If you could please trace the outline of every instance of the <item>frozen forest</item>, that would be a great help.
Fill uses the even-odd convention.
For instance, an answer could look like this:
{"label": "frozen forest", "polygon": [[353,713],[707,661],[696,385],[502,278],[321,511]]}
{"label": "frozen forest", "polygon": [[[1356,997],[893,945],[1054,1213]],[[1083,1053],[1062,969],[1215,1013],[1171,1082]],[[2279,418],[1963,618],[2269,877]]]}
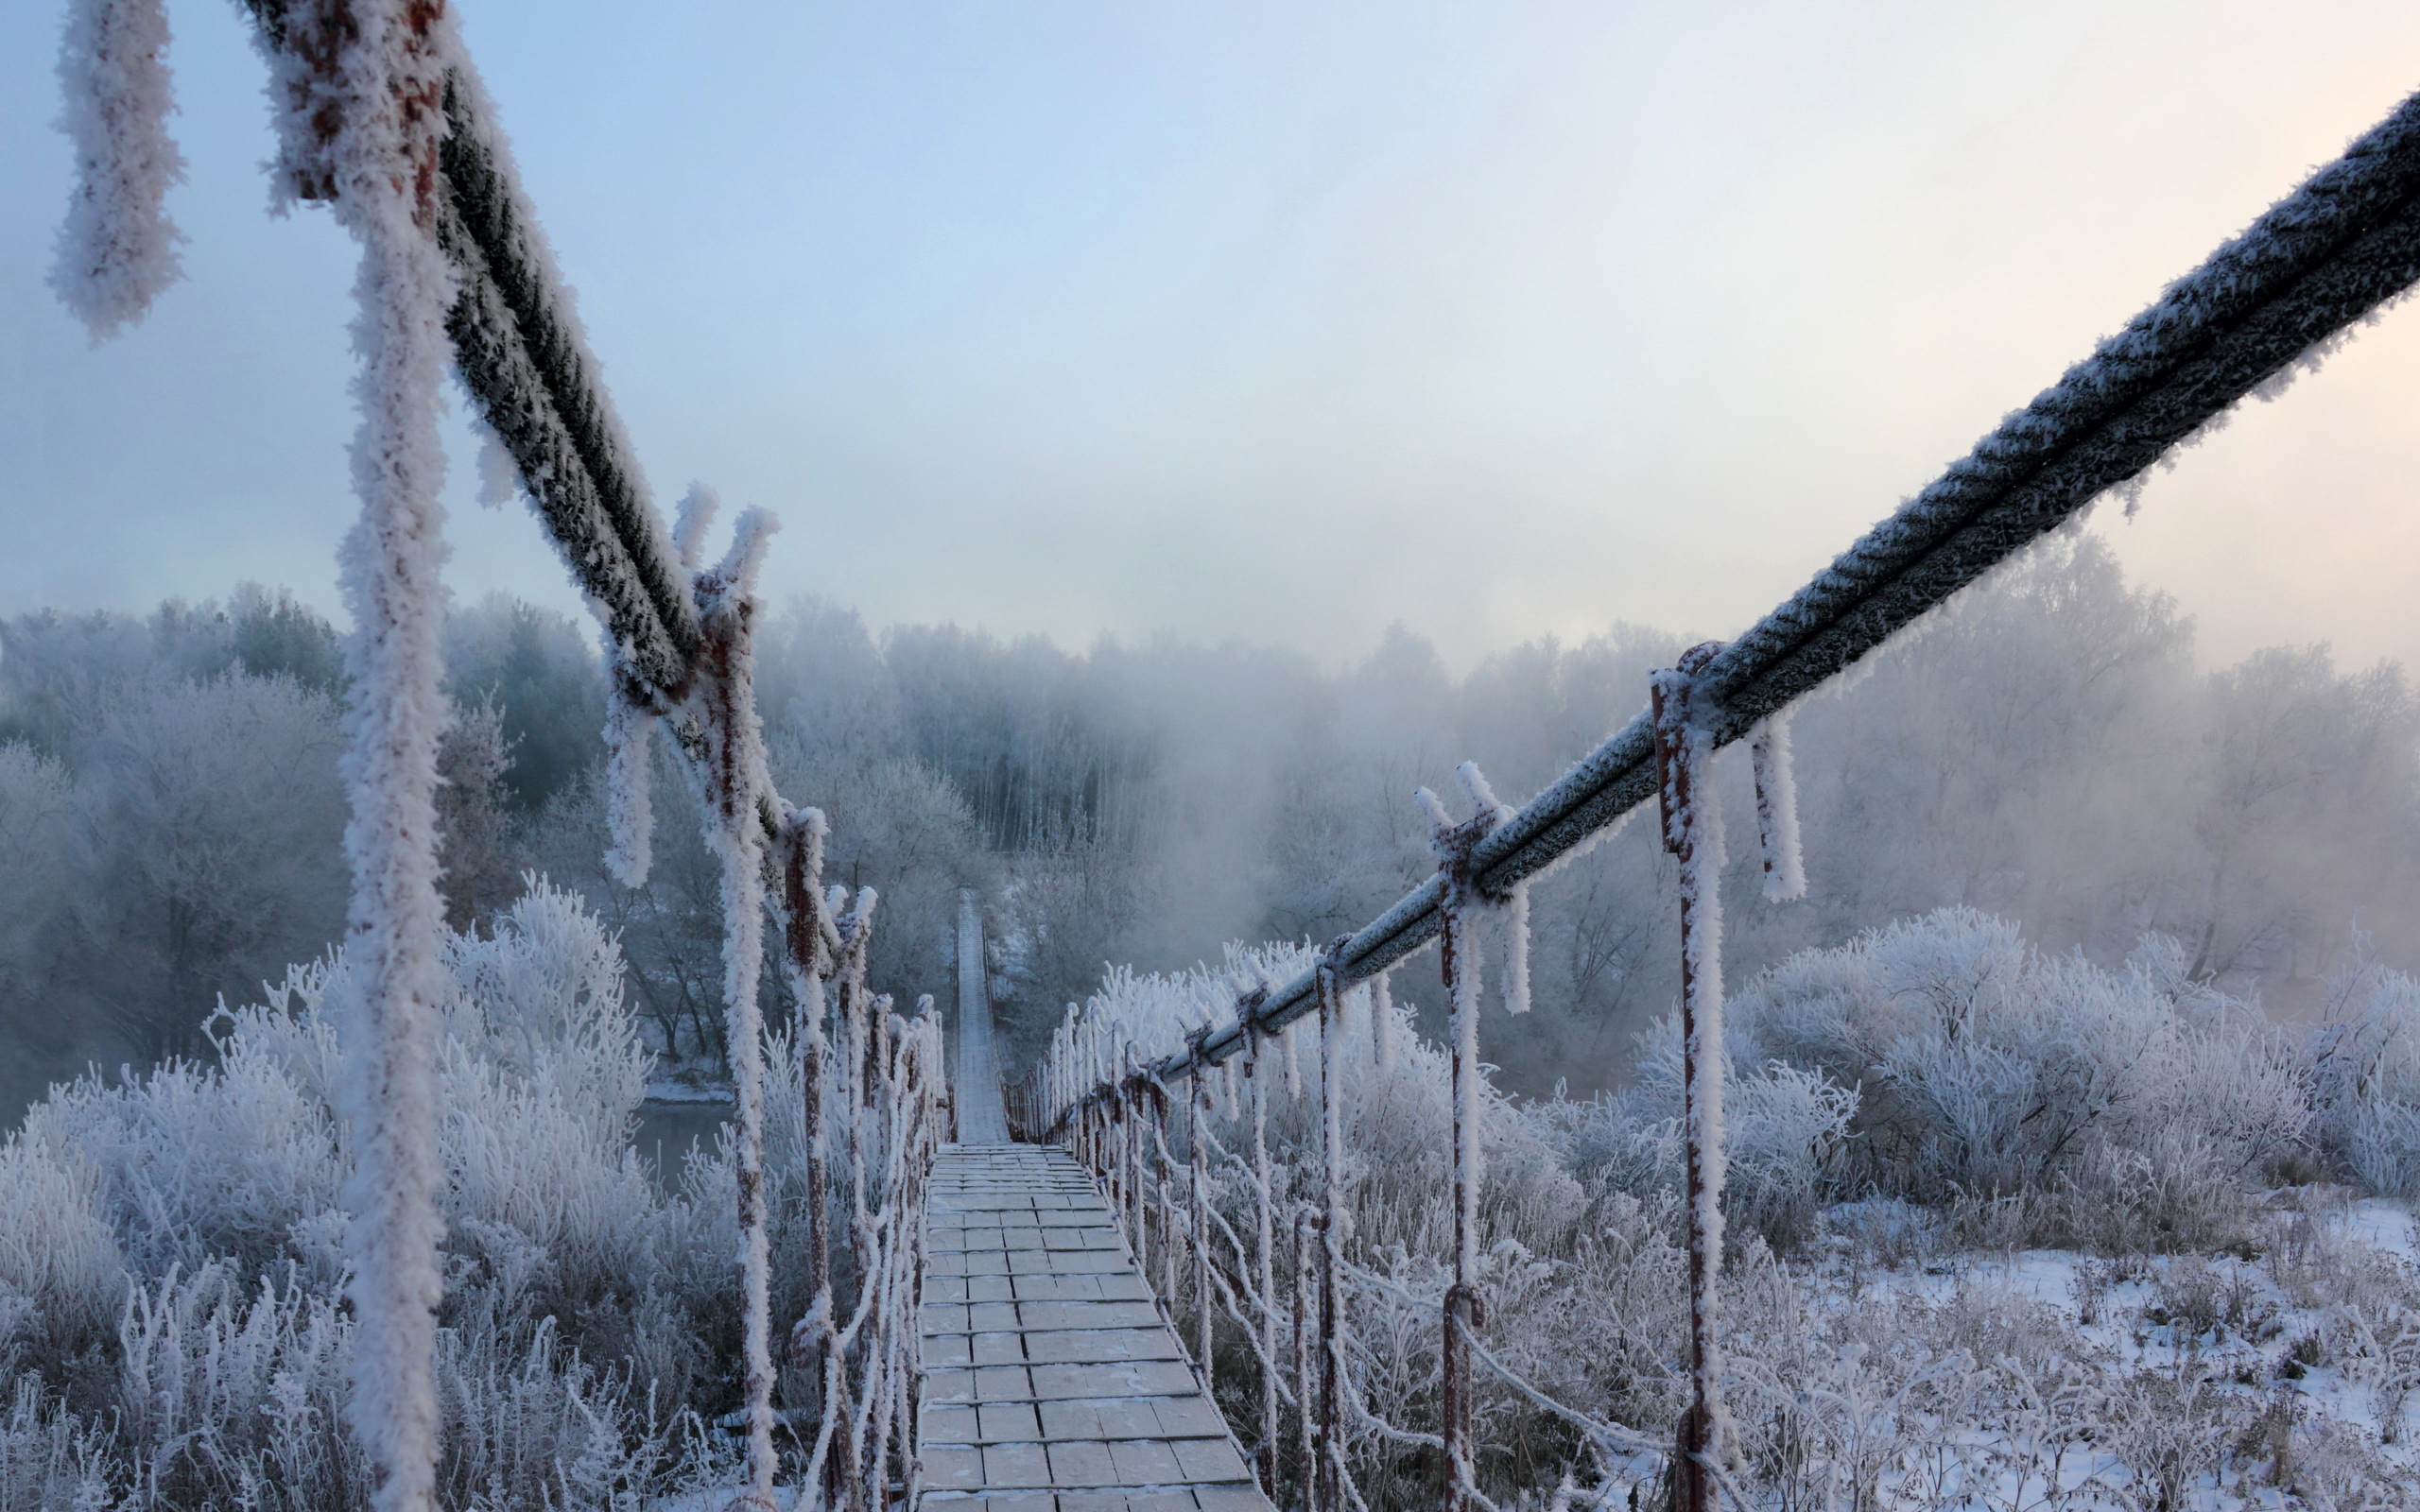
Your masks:
{"label": "frozen forest", "polygon": [[[1731,1400],[1743,1486],[1789,1507],[2408,1505],[2420,1309],[2408,1205],[2420,1189],[2420,711],[2399,667],[2341,668],[2318,646],[2203,666],[2190,623],[2073,533],[2020,560],[1793,713],[1806,900],[1768,902],[1754,845],[1736,843],[1727,873]],[[329,982],[343,971],[338,637],[309,605],[249,584],[143,617],[26,613],[0,627],[0,1014],[11,1128],[0,1170],[0,1506],[366,1506],[370,1472],[340,1424],[350,1349]],[[1304,947],[1368,919],[1434,865],[1413,792],[1471,756],[1516,800],[1634,713],[1685,639],[1638,627],[1515,648],[1459,675],[1406,629],[1341,669],[1252,646],[1101,643],[1082,654],[943,626],[871,630],[847,610],[803,601],[758,626],[756,679],[774,779],[831,814],[827,879],[883,889],[868,977],[900,1002],[952,992],[959,888],[977,891],[1011,1074],[1031,1064],[1072,1005],[1170,1045],[1232,1005],[1238,967],[1299,968]],[[445,1297],[437,1347],[445,1505],[638,1506],[735,1475],[739,1342],[728,1138],[659,1164],[635,1143],[647,1098],[714,1099],[727,1085],[719,872],[669,771],[646,885],[609,876],[604,682],[588,632],[546,610],[492,598],[447,619],[440,816],[448,936],[441,1059]],[[1648,825],[1632,824],[1531,886],[1530,1013],[1485,1012],[1489,1347],[1561,1403],[1663,1435],[1682,1400],[1675,874]],[[1346,1300],[1374,1415],[1414,1413],[1437,1376],[1414,1320],[1445,1285],[1443,999],[1430,955],[1393,971],[1391,1005],[1359,1019],[1342,1135],[1366,1283]],[[1655,1492],[1646,1461],[1584,1456],[1554,1416],[1506,1391],[1481,1398],[1480,1482],[1502,1505],[1615,1504]],[[807,1308],[793,988],[764,971],[771,1295],[779,1327]],[[1357,1483],[1393,1505],[1422,1497],[1423,1456],[1370,1430],[1348,1448]],[[1295,1054],[1269,1137],[1310,1169],[1317,1050]],[[1713,768],[1735,836],[1758,833],[1745,754]]]}
{"label": "frozen forest", "polygon": [[[1218,959],[1225,941],[1323,939],[1370,919],[1432,867],[1413,792],[1474,758],[1515,802],[1630,716],[1686,638],[1626,626],[1579,644],[1531,643],[1453,676],[1430,645],[1403,629],[1340,670],[1257,647],[1104,643],[1082,654],[945,626],[869,629],[851,612],[807,601],[769,616],[758,636],[758,691],[775,780],[830,813],[829,877],[883,888],[873,976],[902,1003],[952,989],[957,888],[982,890],[1003,1031],[1028,1057],[1110,962],[1155,971]],[[2338,667],[2323,646],[2279,647],[2218,669],[2196,662],[2191,626],[2086,536],[2056,540],[1796,711],[1793,726],[1808,898],[1781,907],[1761,901],[1753,847],[1734,848],[1728,948],[1734,977],[1945,905],[2007,919],[2039,948],[2115,965],[2154,933],[2185,949],[2184,972],[2294,1022],[2323,1015],[2334,982],[2360,965],[2420,966],[2420,707],[2398,666]],[[148,617],[30,613],[0,625],[1,994],[14,1108],[77,1071],[201,1052],[200,1021],[336,939],[343,801],[335,768],[341,662],[328,624],[288,596],[245,587],[222,604],[166,604]],[[653,873],[634,891],[606,873],[605,696],[589,632],[553,614],[499,598],[457,609],[446,627],[447,690],[459,714],[441,756],[446,906],[453,926],[481,933],[537,873],[583,896],[622,942],[631,1005],[669,1078],[720,1075],[720,941],[714,864],[684,816],[685,784],[664,775]],[[1488,1022],[1484,1050],[1512,1091],[1586,1095],[1628,1083],[1639,1035],[1677,990],[1671,870],[1646,826],[1633,826],[1567,864],[1534,893],[1536,1013]],[[1718,767],[1737,834],[1755,834],[1745,759]],[[1401,972],[1398,995],[1440,1033],[1434,972]],[[766,973],[767,1010],[783,1022],[777,973]]]}

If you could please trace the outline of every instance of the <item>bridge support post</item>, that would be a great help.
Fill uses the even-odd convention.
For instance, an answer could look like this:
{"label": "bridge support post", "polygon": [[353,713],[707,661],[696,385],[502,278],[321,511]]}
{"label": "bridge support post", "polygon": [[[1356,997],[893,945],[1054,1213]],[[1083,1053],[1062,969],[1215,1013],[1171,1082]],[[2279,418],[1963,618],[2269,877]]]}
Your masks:
{"label": "bridge support post", "polygon": [[1171,1105],[1163,1083],[1155,1074],[1146,1074],[1145,1089],[1151,1108],[1155,1208],[1160,1228],[1163,1284],[1161,1294],[1173,1322],[1180,1296],[1184,1245],[1180,1238],[1180,1220],[1175,1194],[1176,1175],[1170,1143],[1173,1137]]}
{"label": "bridge support post", "polygon": [[1266,1078],[1261,1073],[1266,1038],[1255,1018],[1267,990],[1260,988],[1238,1002],[1238,1019],[1244,1023],[1248,1048],[1243,1066],[1253,1127],[1253,1168],[1256,1227],[1256,1280],[1260,1304],[1261,1368],[1260,1437],[1254,1458],[1263,1494],[1275,1501],[1278,1487],[1280,1422],[1279,1387],[1276,1370],[1278,1342],[1274,1285],[1274,1232],[1272,1178],[1267,1140]]}
{"label": "bridge support post", "polygon": [[1188,1122],[1190,1194],[1191,1259],[1193,1266],[1193,1303],[1196,1318],[1196,1363],[1204,1396],[1213,1396],[1212,1349],[1214,1341],[1210,1257],[1211,1242],[1205,1129],[1211,1108],[1208,1060],[1201,1051],[1205,1029],[1192,1035],[1193,1071],[1189,1079],[1192,1094]]}
{"label": "bridge support post", "polygon": [[1299,1466],[1302,1503],[1307,1508],[1315,1507],[1318,1458],[1310,1329],[1317,1303],[1318,1280],[1312,1236],[1318,1216],[1307,1206],[1297,1209],[1294,1229],[1294,1288],[1292,1313],[1292,1359],[1298,1434]]}
{"label": "bridge support post", "polygon": [[1344,1053],[1341,991],[1337,962],[1349,936],[1341,936],[1331,944],[1316,970],[1321,1028],[1321,1088],[1323,1157],[1323,1211],[1320,1224],[1322,1270],[1319,1330],[1322,1363],[1318,1441],[1322,1453],[1313,1505],[1322,1512],[1344,1512],[1342,1449],[1340,1438],[1344,1369],[1340,1310],[1341,1251],[1344,1223],[1341,1072]]}
{"label": "bridge support post", "polygon": [[1119,1122],[1118,1138],[1125,1163],[1125,1185],[1137,1268],[1148,1280],[1150,1249],[1149,1218],[1144,1142],[1146,1135],[1140,1078],[1133,1071],[1131,1047],[1121,1047],[1119,1057],[1122,1077],[1120,1097],[1115,1110]]}
{"label": "bridge support post", "polygon": [[1446,881],[1441,911],[1440,945],[1443,981],[1451,1008],[1454,1240],[1454,1280],[1443,1299],[1441,1326],[1445,1512],[1470,1512],[1476,1482],[1471,1340],[1484,1320],[1484,1303],[1478,1287],[1480,1068],[1477,1040],[1480,970],[1471,914],[1478,902],[1470,871],[1470,852],[1499,817],[1483,802],[1478,815],[1459,826],[1446,822],[1442,806],[1431,809],[1437,827],[1435,844]]}
{"label": "bridge support post", "polygon": [[1712,642],[1685,653],[1672,672],[1656,674],[1650,684],[1664,845],[1678,862],[1681,952],[1691,1390],[1678,1431],[1671,1476],[1672,1512],[1719,1512],[1718,1463],[1726,1447],[1720,1391],[1719,1286],[1723,1235],[1720,1203],[1723,1179],[1720,1116],[1722,1077],[1720,881],[1722,843],[1715,795],[1710,791],[1712,743],[1695,710],[1695,676],[1721,648]]}
{"label": "bridge support post", "polygon": [[[821,812],[810,808],[790,814],[782,856],[786,964],[799,1022],[796,1028],[802,1064],[810,1301],[807,1313],[791,1330],[791,1361],[820,1383],[819,1415],[827,1413],[841,1390],[831,1264],[830,1153],[823,1097],[829,1070],[823,974],[829,968],[821,879],[825,821]],[[835,1461],[825,1458],[821,1498],[830,1505],[838,1489]]]}

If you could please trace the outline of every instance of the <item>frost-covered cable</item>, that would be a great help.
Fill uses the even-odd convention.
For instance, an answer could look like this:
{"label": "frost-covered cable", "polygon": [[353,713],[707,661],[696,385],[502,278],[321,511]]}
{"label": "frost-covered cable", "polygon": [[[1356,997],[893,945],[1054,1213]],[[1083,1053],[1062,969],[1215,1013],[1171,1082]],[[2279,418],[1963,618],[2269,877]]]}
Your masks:
{"label": "frost-covered cable", "polygon": [[1716,1512],[1719,1487],[1700,1461],[1725,1456],[1732,1436],[1722,1402],[1719,1319],[1723,1223],[1720,1202],[1724,1182],[1722,924],[1720,887],[1725,850],[1720,807],[1713,781],[1714,742],[1699,680],[1723,648],[1709,642],[1684,654],[1675,667],[1651,675],[1651,696],[1660,770],[1661,816],[1665,848],[1676,857],[1682,948],[1682,1016],[1690,1329],[1691,1400],[1680,1426],[1676,1461],[1676,1512]]}
{"label": "frost-covered cable", "polygon": [[68,210],[60,229],[50,284],[62,301],[98,341],[143,318],[155,299],[180,276],[179,233],[164,210],[167,189],[183,179],[184,163],[167,129],[167,117],[175,108],[166,57],[170,30],[163,0],[70,0],[57,65],[64,101],[60,124],[74,148],[75,177]]}
{"label": "frost-covered cable", "polygon": [[[2413,95],[2225,244],[2022,408],[2009,414],[1967,454],[1727,647],[1701,680],[1716,745],[1737,739],[2099,498],[2140,474],[2248,394],[2262,390],[2420,282],[2420,94]],[[1493,898],[1568,855],[1656,793],[1651,722],[1643,713],[1582,758],[1477,848],[1472,861],[1478,887]],[[1355,934],[1343,966],[1350,979],[1366,979],[1432,941],[1440,926],[1441,882],[1432,876]],[[1268,1016],[1272,1030],[1316,1010],[1314,986],[1306,970],[1272,992]],[[1214,1061],[1239,1052],[1241,1040],[1228,1031],[1204,1047]]]}
{"label": "frost-covered cable", "polygon": [[361,246],[354,331],[361,422],[351,458],[362,512],[342,551],[341,589],[356,627],[349,644],[348,749],[341,763],[353,808],[344,841],[354,878],[345,950],[354,1001],[346,1022],[345,1104],[356,1166],[345,1192],[356,1333],[348,1417],[378,1474],[372,1500],[381,1512],[421,1512],[433,1507],[439,1415],[433,1377],[442,1178],[435,1064],[443,979],[435,803],[438,742],[449,717],[441,684],[443,455],[436,425],[449,347],[444,322],[457,284],[437,240],[442,78],[451,45],[451,17],[442,4],[378,0],[296,2],[285,12],[290,45],[280,59],[285,82],[308,90],[315,110],[282,120],[285,142],[313,155],[337,216]]}
{"label": "frost-covered cable", "polygon": [[743,1412],[747,1425],[749,1497],[769,1508],[777,1463],[772,1443],[774,1374],[770,1352],[769,1215],[763,1166],[764,1047],[758,991],[765,895],[765,840],[758,819],[758,799],[770,791],[752,685],[753,585],[767,540],[777,524],[764,510],[750,510],[738,520],[725,561],[695,581],[704,643],[689,702],[707,756],[700,770],[707,840],[718,862],[718,891],[724,924],[724,987],[727,1049],[734,1079],[736,1192],[743,1292]]}
{"label": "frost-covered cable", "polygon": [[1770,902],[1789,902],[1803,898],[1806,889],[1787,711],[1778,711],[1754,726],[1750,740],[1763,867],[1763,895]]}

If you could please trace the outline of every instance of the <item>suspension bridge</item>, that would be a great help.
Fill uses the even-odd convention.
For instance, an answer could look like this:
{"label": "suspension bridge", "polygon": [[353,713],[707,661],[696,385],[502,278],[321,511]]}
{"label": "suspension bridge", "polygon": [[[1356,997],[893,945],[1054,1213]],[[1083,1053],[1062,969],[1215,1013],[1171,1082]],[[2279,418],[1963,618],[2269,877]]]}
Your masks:
{"label": "suspension bridge", "polygon": [[[1721,850],[1703,791],[1717,748],[1754,737],[1767,868],[1784,886],[1796,866],[1779,723],[1790,704],[2257,392],[2268,393],[2420,279],[2420,95],[2308,178],[1736,641],[1696,648],[1640,692],[1649,708],[1517,809],[1466,769],[1467,817],[1431,799],[1437,872],[1290,979],[1251,985],[1224,1014],[1163,1034],[1077,1016],[1062,1026],[1032,1079],[1003,1090],[976,898],[961,899],[956,1092],[943,1078],[939,1015],[900,1016],[865,980],[876,896],[824,885],[822,815],[789,803],[767,778],[749,668],[754,567],[769,521],[746,519],[719,565],[701,556],[711,502],[693,495],[668,532],[654,507],[477,76],[443,7],[389,0],[246,0],[272,74],[284,195],[331,204],[363,247],[363,524],[356,553],[356,939],[364,942],[362,1163],[374,1211],[353,1256],[364,1317],[354,1425],[378,1459],[382,1507],[433,1507],[429,1350],[436,1274],[424,965],[433,955],[433,499],[434,372],[449,364],[516,466],[523,490],[611,642],[616,870],[645,875],[647,743],[660,730],[696,776],[721,882],[735,1080],[746,1480],[738,1503],[769,1508],[786,1481],[806,1504],[870,1512],[888,1507],[1365,1511],[1348,1443],[1375,1440],[1431,1458],[1434,1500],[1455,1512],[1488,1503],[1475,1406],[1483,1392],[1514,1392],[1556,1418],[1601,1474],[1644,1456],[1660,1462],[1675,1506],[1711,1512],[1729,1486],[1719,1450],[1720,952],[1711,877]],[[1479,1273],[1478,934],[1506,924],[1500,986],[1517,996],[1525,885],[1651,797],[1681,869],[1689,1127],[1690,1399],[1677,1435],[1656,1440],[1556,1402],[1489,1352]],[[1397,1284],[1367,1266],[1343,1196],[1339,1084],[1390,970],[1433,941],[1452,1007],[1454,1244],[1448,1281],[1416,1303],[1435,1331],[1441,1386],[1426,1421],[1378,1421],[1360,1400],[1349,1304]],[[141,314],[161,266],[157,197],[122,192],[161,125],[102,33],[81,79],[126,141],[87,153],[88,317],[98,331]],[[757,962],[769,953],[798,1010],[813,1301],[795,1321],[769,1315]],[[1273,1162],[1267,1116],[1298,1024],[1317,1033],[1316,1139],[1291,1171]],[[776,1407],[777,1353],[802,1385]]]}

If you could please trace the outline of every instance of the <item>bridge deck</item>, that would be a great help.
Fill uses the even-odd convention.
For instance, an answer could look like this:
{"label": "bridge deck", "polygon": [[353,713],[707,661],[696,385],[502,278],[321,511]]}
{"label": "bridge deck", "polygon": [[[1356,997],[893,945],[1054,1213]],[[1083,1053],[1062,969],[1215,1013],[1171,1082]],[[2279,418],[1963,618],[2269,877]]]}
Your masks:
{"label": "bridge deck", "polygon": [[953,1084],[957,1100],[958,1138],[968,1145],[1007,1145],[1010,1136],[1005,1117],[987,973],[980,910],[974,888],[961,889],[957,943],[959,970],[958,1060]]}
{"label": "bridge deck", "polygon": [[959,1144],[940,1155],[927,1191],[928,1263],[922,1299],[923,1355],[927,1373],[922,1407],[923,1512],[1270,1512],[1216,1407],[1203,1394],[1096,1186],[1064,1151],[1031,1146]]}

